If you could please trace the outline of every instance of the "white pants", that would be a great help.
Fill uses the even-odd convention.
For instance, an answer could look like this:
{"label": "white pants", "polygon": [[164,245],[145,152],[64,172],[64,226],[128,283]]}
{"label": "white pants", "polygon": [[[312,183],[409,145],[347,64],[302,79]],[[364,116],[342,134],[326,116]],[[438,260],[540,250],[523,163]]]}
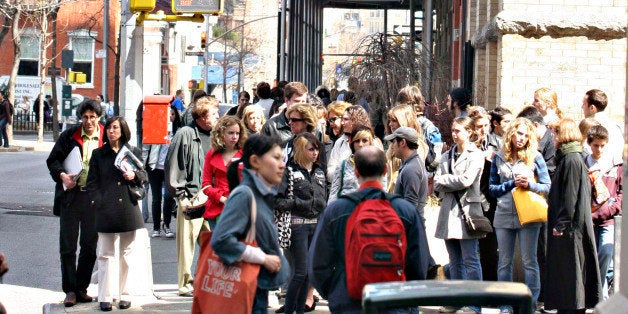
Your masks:
{"label": "white pants", "polygon": [[[136,231],[131,231],[120,233],[99,233],[97,254],[98,270],[98,281],[99,285],[98,302],[112,302],[115,296],[119,301],[122,294],[128,294],[127,287],[127,281],[130,257],[136,236]],[[119,248],[119,252],[116,252],[116,248]]]}

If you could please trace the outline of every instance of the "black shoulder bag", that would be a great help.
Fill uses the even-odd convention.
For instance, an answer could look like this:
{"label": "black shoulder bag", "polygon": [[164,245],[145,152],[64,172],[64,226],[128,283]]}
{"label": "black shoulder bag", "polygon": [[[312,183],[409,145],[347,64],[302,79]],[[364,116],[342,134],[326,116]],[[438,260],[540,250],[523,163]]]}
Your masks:
{"label": "black shoulder bag", "polygon": [[[467,233],[471,236],[484,236],[485,234],[493,232],[493,229],[489,220],[489,219],[482,215],[469,215],[465,213],[462,209],[463,207],[460,200],[460,196],[458,195],[458,191],[452,192],[456,201],[463,220],[467,229]],[[450,174],[453,174],[453,169],[452,165],[454,161],[454,147],[450,151],[449,170]]]}

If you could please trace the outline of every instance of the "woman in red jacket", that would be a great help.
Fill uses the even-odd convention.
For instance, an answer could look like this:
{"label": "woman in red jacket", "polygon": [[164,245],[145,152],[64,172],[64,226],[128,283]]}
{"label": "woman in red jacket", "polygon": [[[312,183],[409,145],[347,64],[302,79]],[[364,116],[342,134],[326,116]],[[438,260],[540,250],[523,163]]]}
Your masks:
{"label": "woman in red jacket", "polygon": [[211,132],[211,149],[208,151],[204,161],[202,184],[204,192],[208,197],[204,217],[209,223],[210,228],[213,230],[222,211],[230,191],[228,185],[226,173],[229,165],[232,161],[237,160],[242,157],[242,147],[247,138],[247,132],[242,122],[236,116],[224,116],[218,120],[216,125]]}

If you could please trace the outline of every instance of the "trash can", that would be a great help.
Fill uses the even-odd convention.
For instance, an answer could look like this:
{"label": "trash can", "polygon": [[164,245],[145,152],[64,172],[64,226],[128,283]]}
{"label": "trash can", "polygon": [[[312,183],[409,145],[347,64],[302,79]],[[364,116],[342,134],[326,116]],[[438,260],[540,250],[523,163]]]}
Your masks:
{"label": "trash can", "polygon": [[364,287],[362,298],[362,305],[363,313],[377,313],[381,309],[392,307],[441,306],[475,306],[499,308],[504,305],[512,305],[514,313],[527,314],[533,314],[532,294],[525,284],[513,282],[506,282],[458,280],[417,280],[419,281],[395,282],[369,284]]}

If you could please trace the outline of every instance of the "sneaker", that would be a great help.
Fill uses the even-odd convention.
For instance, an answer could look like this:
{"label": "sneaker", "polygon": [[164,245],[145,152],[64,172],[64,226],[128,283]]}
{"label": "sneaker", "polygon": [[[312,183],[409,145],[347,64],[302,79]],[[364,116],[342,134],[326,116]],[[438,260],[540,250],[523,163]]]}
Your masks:
{"label": "sneaker", "polygon": [[467,306],[463,307],[454,313],[459,314],[478,314],[481,312],[479,312],[474,309],[470,307],[465,307]]}
{"label": "sneaker", "polygon": [[501,309],[499,313],[500,314],[512,314],[512,310],[508,309]]}
{"label": "sneaker", "polygon": [[160,236],[160,231],[156,230],[153,230],[151,234],[151,238],[155,238]]}
{"label": "sneaker", "polygon": [[174,232],[171,231],[171,229],[167,228],[164,231],[166,239],[167,238],[174,238],[175,236]]}

